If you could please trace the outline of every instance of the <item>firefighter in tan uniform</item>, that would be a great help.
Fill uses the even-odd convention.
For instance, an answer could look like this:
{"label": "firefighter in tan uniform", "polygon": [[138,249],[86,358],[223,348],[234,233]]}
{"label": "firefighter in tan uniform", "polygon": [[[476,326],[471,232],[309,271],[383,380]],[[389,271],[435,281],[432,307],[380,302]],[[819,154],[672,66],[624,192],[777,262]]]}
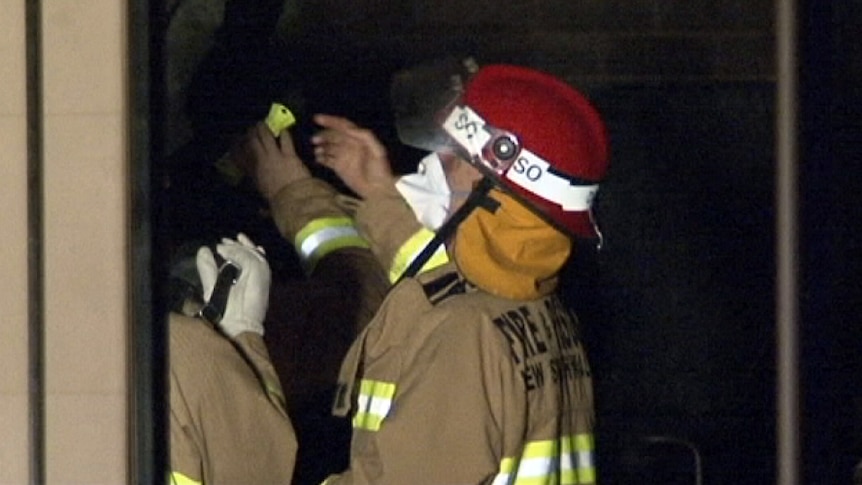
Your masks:
{"label": "firefighter in tan uniform", "polygon": [[[189,301],[184,310],[170,315],[170,406],[171,466],[169,484],[289,483],[295,472],[297,452],[296,437],[288,416],[299,407],[314,405],[310,396],[337,383],[337,366],[331,369],[328,362],[340,362],[350,342],[371,319],[389,287],[434,234],[424,227],[413,228],[414,216],[397,194],[369,204],[385,214],[379,227],[373,253],[356,228],[354,216],[366,204],[342,195],[326,183],[313,178],[297,155],[288,130],[275,137],[264,122],[248,131],[244,155],[235,160],[252,176],[262,196],[266,198],[280,231],[295,247],[309,278],[278,287],[270,296],[271,276],[262,251],[243,235],[216,246],[218,254],[242,269],[239,280],[232,286],[225,315],[215,326],[202,321],[199,303]],[[206,302],[212,293],[218,269],[210,248],[199,249],[196,262]],[[343,134],[344,120],[322,117],[324,128]],[[447,261],[442,249],[422,267],[424,271]],[[270,302],[289,297],[291,304],[277,306],[284,313],[268,312]],[[303,324],[319,326],[327,341],[309,334]],[[307,337],[315,342],[296,341],[296,337]],[[325,355],[311,354],[324,347]],[[264,345],[264,324],[269,325]],[[274,369],[269,356],[274,355]]]}
{"label": "firefighter in tan uniform", "polygon": [[[262,251],[241,233],[236,240],[225,239],[215,248],[219,255],[239,269],[239,276],[231,287],[223,315],[215,325],[205,321],[193,307],[187,314],[173,313],[169,317],[170,373],[170,466],[168,483],[181,485],[204,484],[289,484],[292,477],[297,446],[295,434],[287,414],[283,393],[262,338],[270,281],[270,270]],[[206,302],[210,300],[219,271],[212,250],[203,246],[197,253],[197,266]]]}
{"label": "firefighter in tan uniform", "polygon": [[[354,211],[351,226],[383,264],[403,260],[390,275],[395,282],[376,315],[355,341],[342,365],[335,413],[352,418],[353,434],[348,469],[327,479],[325,484],[391,484],[456,483],[523,484],[542,483],[595,484],[592,382],[576,318],[555,295],[559,272],[573,250],[575,238],[599,239],[590,207],[609,163],[606,130],[597,112],[579,92],[545,73],[513,66],[488,66],[479,70],[464,86],[453,86],[452,95],[436,118],[439,132],[415,145],[434,151],[423,162],[423,178],[441,180],[449,203],[442,218],[435,200],[428,204],[427,193],[391,175],[380,144],[369,133],[341,119],[320,116],[317,121],[326,129],[314,139],[317,162],[331,167],[362,200]],[[350,144],[366,144],[362,156],[350,158]],[[417,254],[403,248],[423,248]]]}
{"label": "firefighter in tan uniform", "polygon": [[[169,484],[290,483],[298,468],[296,436],[289,418],[300,406],[313,406],[312,395],[337,383],[338,366],[352,340],[373,315],[390,284],[383,269],[354,228],[351,216],[356,200],[338,194],[331,186],[312,177],[294,151],[289,132],[283,131],[277,141],[263,124],[251,130],[249,142],[253,160],[275,158],[275,166],[257,162],[254,168],[264,172],[273,168],[280,173],[259,173],[261,193],[268,198],[279,228],[295,245],[309,278],[281,287],[270,296],[272,278],[262,250],[241,234],[236,241],[226,240],[216,247],[219,254],[242,269],[239,280],[232,286],[225,315],[215,327],[201,319],[200,305],[190,301],[182,311],[170,315],[170,398],[171,468]],[[202,246],[196,257],[205,300],[212,294],[217,272],[216,261],[210,249]],[[282,306],[282,314],[268,312],[271,301],[288,297],[292,303]],[[326,338],[310,335],[304,324],[320,326]],[[279,185],[276,191],[269,192],[267,183]],[[329,354],[313,355],[313,351],[323,348]],[[293,341],[298,335],[314,341]],[[267,341],[262,339],[267,324]]]}

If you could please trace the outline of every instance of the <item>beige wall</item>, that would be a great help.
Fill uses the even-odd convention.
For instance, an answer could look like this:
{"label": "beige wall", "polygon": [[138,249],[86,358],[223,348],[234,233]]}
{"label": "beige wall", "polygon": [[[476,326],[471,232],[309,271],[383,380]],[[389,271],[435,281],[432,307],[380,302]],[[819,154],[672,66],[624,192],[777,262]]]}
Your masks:
{"label": "beige wall", "polygon": [[[125,3],[112,0],[51,0],[42,2],[42,124],[44,132],[43,224],[45,372],[45,473],[48,483],[118,484],[127,482],[127,373],[128,297],[127,242],[128,225],[127,194],[126,9]],[[28,363],[27,178],[25,20],[25,0],[0,0],[0,137],[0,202],[2,225],[0,232],[0,347],[0,484],[21,484],[30,482],[29,462],[27,376]]]}
{"label": "beige wall", "polygon": [[23,483],[27,475],[27,232],[26,205],[26,107],[24,1],[3,0],[0,18],[0,90],[0,209],[0,274],[5,275],[0,281],[0,368],[0,465],[0,483]]}

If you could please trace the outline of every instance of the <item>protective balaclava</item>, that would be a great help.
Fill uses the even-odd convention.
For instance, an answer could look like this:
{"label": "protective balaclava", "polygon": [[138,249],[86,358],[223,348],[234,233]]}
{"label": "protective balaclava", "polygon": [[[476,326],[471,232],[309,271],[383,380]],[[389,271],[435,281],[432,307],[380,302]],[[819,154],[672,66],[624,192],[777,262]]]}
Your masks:
{"label": "protective balaclava", "polygon": [[492,207],[477,208],[458,226],[452,246],[454,259],[460,270],[469,281],[486,291],[508,298],[530,300],[549,294],[556,288],[558,272],[568,258],[572,250],[572,240],[512,197],[494,188],[488,195],[492,201]]}

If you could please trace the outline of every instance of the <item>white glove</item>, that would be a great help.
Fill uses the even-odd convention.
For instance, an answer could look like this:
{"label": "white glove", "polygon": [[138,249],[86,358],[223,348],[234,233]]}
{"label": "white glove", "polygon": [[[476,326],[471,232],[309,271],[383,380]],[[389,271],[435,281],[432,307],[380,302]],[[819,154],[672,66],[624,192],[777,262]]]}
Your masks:
{"label": "white glove", "polygon": [[[245,234],[239,233],[236,241],[225,237],[215,249],[220,255],[240,269],[239,277],[230,290],[224,314],[218,325],[228,336],[234,337],[245,331],[253,332],[262,336],[264,332],[263,322],[268,306],[271,272],[262,247],[255,245]],[[196,258],[196,262],[204,294],[204,300],[208,302],[212,295],[218,274],[218,268],[213,253],[207,246],[199,248]]]}

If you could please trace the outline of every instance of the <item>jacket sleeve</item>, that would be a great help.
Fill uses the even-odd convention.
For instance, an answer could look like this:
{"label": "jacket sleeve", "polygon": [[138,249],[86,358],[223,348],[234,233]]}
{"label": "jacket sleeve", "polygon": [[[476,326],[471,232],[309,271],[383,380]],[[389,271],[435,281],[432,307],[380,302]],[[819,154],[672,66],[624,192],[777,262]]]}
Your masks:
{"label": "jacket sleeve", "polygon": [[369,249],[369,241],[359,232],[355,219],[357,208],[363,204],[355,198],[342,195],[325,182],[318,179],[310,178],[292,184],[278,193],[271,202],[273,216],[281,234],[292,243],[311,280],[310,284],[346,286],[350,288],[350,300],[360,304],[355,311],[356,330],[360,330],[371,319],[389,287],[384,271],[385,267]]}
{"label": "jacket sleeve", "polygon": [[261,336],[251,332],[243,332],[235,337],[232,341],[234,345],[251,368],[259,380],[263,392],[281,414],[287,417],[287,411],[284,394],[277,374],[273,366],[267,349]]}
{"label": "jacket sleeve", "polygon": [[202,320],[173,313],[169,319],[170,371],[170,473],[173,480],[181,479],[183,483],[289,483],[293,472],[297,447],[294,429],[285,412],[279,386],[259,336],[252,334],[243,334],[235,342],[227,339]]}
{"label": "jacket sleeve", "polygon": [[[384,190],[377,192],[359,204],[355,216],[357,228],[361,236],[366,240],[377,259],[387,272],[390,283],[395,283],[402,275],[414,259],[434,236],[434,232],[423,227],[416,218],[412,210],[393,185]],[[448,262],[445,247],[441,246],[421,271],[427,271]]]}
{"label": "jacket sleeve", "polygon": [[348,248],[367,249],[368,244],[358,233],[354,223],[348,199],[338,195],[337,191],[327,183],[314,177],[292,183],[277,193],[270,202],[270,207],[275,223],[283,237],[292,243],[307,273],[311,274],[324,257],[341,249]]}
{"label": "jacket sleeve", "polygon": [[311,178],[293,183],[282,190],[270,201],[271,212],[281,235],[293,245],[306,273],[306,278],[274,278],[270,293],[270,304],[267,316],[265,340],[286,394],[289,408],[295,410],[317,405],[335,386],[340,362],[354,338],[373,317],[390,286],[384,270],[356,229],[353,218],[358,200],[340,194],[325,181]]}
{"label": "jacket sleeve", "polygon": [[[311,274],[326,256],[337,253],[342,249],[369,249],[386,275],[390,284],[396,282],[426,245],[434,237],[434,233],[421,225],[394,185],[373,194],[363,201],[340,195],[327,183],[318,179],[311,178],[296,182],[281,190],[270,203],[271,211],[281,234],[293,244],[307,272]],[[422,272],[446,263],[449,259],[442,244],[428,262],[423,266]]]}
{"label": "jacket sleeve", "polygon": [[[523,419],[524,405],[517,402],[517,396],[524,396],[517,390],[518,380],[509,358],[501,354],[505,347],[498,332],[476,321],[465,322],[470,316],[462,314],[456,321],[450,317],[441,323],[425,317],[409,323],[415,326],[439,325],[415,354],[417,358],[402,362],[397,377],[376,370],[377,365],[368,362],[359,387],[359,402],[364,404],[369,413],[363,413],[362,404],[353,418],[354,440],[349,469],[342,474],[329,477],[325,485],[396,483],[427,484],[438,483],[491,484],[499,473],[506,439],[502,429],[502,422]],[[402,355],[393,349],[385,353],[386,368],[397,367]]]}

